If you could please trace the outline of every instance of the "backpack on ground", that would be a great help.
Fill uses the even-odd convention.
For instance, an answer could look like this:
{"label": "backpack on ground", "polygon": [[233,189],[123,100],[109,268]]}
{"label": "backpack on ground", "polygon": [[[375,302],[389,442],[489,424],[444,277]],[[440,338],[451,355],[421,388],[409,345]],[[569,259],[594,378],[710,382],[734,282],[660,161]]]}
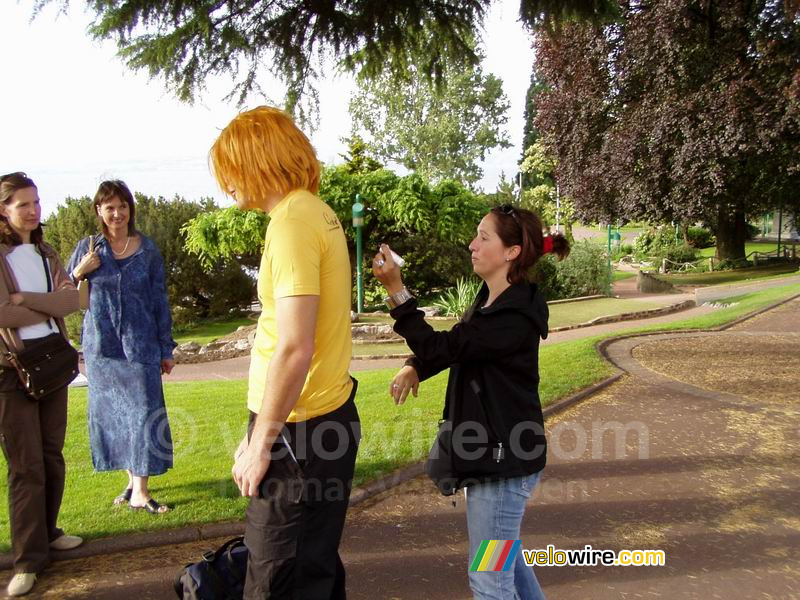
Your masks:
{"label": "backpack on ground", "polygon": [[201,561],[189,564],[178,573],[174,580],[174,588],[179,600],[242,600],[249,553],[242,536],[227,541],[215,551],[211,550],[204,553]]}

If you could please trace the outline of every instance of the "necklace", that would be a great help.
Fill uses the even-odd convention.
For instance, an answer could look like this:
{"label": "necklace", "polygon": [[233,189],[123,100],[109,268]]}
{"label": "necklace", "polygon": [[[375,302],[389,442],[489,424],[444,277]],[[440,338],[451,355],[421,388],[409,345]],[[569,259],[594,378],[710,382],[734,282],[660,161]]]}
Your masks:
{"label": "necklace", "polygon": [[119,256],[123,256],[126,252],[129,246],[130,238],[131,240],[130,234],[127,238],[126,243],[122,251],[121,252],[117,252],[113,249],[113,245],[111,246],[112,252],[114,255]]}

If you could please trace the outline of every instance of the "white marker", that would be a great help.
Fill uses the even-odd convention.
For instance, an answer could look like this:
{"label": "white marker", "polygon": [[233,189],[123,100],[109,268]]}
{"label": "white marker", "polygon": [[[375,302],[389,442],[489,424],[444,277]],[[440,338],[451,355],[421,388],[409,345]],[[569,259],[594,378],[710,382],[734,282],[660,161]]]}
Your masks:
{"label": "white marker", "polygon": [[[390,253],[393,259],[395,264],[399,267],[403,267],[405,263],[404,259],[394,251],[390,249]],[[385,262],[382,258],[377,261],[378,266],[382,266]],[[379,252],[382,253],[382,249],[379,249]]]}

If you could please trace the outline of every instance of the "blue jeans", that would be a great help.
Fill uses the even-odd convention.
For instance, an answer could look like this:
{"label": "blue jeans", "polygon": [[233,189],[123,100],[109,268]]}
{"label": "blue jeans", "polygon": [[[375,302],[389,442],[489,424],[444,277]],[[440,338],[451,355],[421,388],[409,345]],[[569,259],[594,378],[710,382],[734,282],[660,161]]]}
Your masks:
{"label": "blue jeans", "polygon": [[[483,540],[520,540],[520,528],[527,501],[539,480],[540,472],[532,475],[475,485],[465,488],[469,542],[469,566],[474,558]],[[475,600],[544,600],[545,597],[531,567],[526,566],[521,548],[512,569],[508,572],[477,571],[469,573],[469,582]]]}

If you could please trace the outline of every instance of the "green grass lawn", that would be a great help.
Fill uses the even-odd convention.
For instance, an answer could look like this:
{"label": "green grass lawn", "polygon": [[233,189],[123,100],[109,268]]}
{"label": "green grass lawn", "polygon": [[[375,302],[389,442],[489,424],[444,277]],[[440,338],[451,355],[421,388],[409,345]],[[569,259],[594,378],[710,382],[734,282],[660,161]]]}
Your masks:
{"label": "green grass lawn", "polygon": [[218,321],[208,322],[183,330],[176,331],[175,340],[178,344],[193,341],[201,345],[204,345],[214,340],[236,331],[241,326],[255,324],[255,321],[246,317],[235,317],[235,318]]}
{"label": "green grass lawn", "polygon": [[623,280],[631,278],[636,276],[636,272],[614,270],[612,273],[612,281],[614,282]]}
{"label": "green grass lawn", "polygon": [[657,274],[656,277],[675,285],[717,285],[759,279],[781,277],[796,274],[798,270],[798,264],[786,263],[756,268],[744,268],[710,272],[674,274]]}
{"label": "green grass lawn", "polygon": [[600,298],[575,302],[549,305],[550,315],[549,326],[553,328],[578,324],[588,322],[600,316],[614,315],[658,308],[670,304],[670,302],[656,302],[634,299]]}
{"label": "green grass lawn", "polygon": [[[766,253],[775,251],[777,248],[777,242],[746,242],[745,247],[745,255],[748,255],[753,252],[759,252]],[[711,247],[698,250],[698,256],[704,258],[713,257],[716,253],[716,247]]]}
{"label": "green grass lawn", "polygon": [[[112,506],[111,501],[127,482],[123,473],[93,473],[89,451],[86,424],[86,389],[73,389],[70,393],[69,421],[66,445],[67,483],[60,523],[67,531],[90,539],[124,533],[148,531],[243,518],[246,501],[240,497],[230,478],[231,456],[245,430],[246,412],[246,381],[165,383],[165,391],[175,445],[175,468],[164,475],[151,480],[153,496],[175,508],[171,513],[157,517]],[[394,406],[386,391],[395,369],[358,372],[360,382],[357,402],[362,421],[363,436],[356,471],[357,485],[425,457],[440,415],[446,380],[444,373],[422,384],[419,397],[400,407]],[[603,335],[542,347],[540,354],[540,394],[544,406],[606,377],[614,370],[596,352],[595,345]],[[707,315],[670,324],[626,330],[614,335],[625,333],[714,327],[800,292],[800,284],[777,287],[729,300],[738,304]],[[7,483],[4,477],[0,481],[0,551],[9,551]]]}

